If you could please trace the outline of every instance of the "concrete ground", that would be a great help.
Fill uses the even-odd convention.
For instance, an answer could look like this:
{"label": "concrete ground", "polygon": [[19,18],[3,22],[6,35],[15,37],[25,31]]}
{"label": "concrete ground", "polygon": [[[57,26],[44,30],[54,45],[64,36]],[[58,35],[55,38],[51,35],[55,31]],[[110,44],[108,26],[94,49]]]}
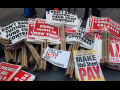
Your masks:
{"label": "concrete ground", "polygon": [[[60,68],[60,71],[56,72],[53,71],[52,66],[52,64],[46,72],[33,72],[34,65],[30,65],[29,63],[28,67],[28,71],[26,72],[28,72],[35,75],[36,77],[35,81],[79,81],[75,79],[75,75],[74,74],[72,79],[70,79],[66,77],[65,76],[65,71],[67,70]],[[0,8],[0,26],[4,27],[5,26],[13,22],[18,21],[27,21],[28,19],[22,16],[23,12],[24,12],[24,8]],[[104,77],[106,81],[120,81],[120,71],[107,68],[103,66],[101,66]],[[119,23],[120,23],[120,9],[110,8],[106,9],[101,11],[101,17],[108,17]],[[36,8],[37,14],[37,18],[43,18],[44,13],[45,9],[43,8]],[[83,18],[84,14],[84,8],[77,8],[77,12],[76,12],[78,16],[78,18]],[[3,56],[1,57],[0,58],[0,62],[5,62],[5,57]],[[85,27],[86,25],[86,20],[84,20],[82,24],[82,27]],[[89,11],[89,16],[91,13],[91,8]],[[63,10],[67,10],[67,8],[63,8]],[[35,18],[34,16],[33,18]]]}

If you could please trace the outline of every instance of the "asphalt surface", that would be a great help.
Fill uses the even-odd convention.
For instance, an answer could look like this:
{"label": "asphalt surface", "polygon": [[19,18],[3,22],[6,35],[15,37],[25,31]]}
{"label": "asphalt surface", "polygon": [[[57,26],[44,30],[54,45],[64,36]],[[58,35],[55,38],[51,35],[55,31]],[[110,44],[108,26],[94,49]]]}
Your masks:
{"label": "asphalt surface", "polygon": [[[65,76],[65,73],[66,69],[60,68],[61,69],[57,72],[53,71],[53,69],[52,65],[50,65],[46,72],[33,72],[34,66],[35,65],[28,64],[28,68],[27,72],[28,72],[36,76],[35,82],[36,81],[79,81],[75,79],[75,74],[73,74],[73,78],[71,79]],[[18,21],[26,21],[29,20],[21,15],[24,13],[24,8],[0,8],[0,26],[4,27],[5,26],[13,22]],[[101,67],[104,77],[106,81],[120,81],[120,71],[118,70],[114,70],[101,65]],[[120,23],[120,9],[108,8],[109,9],[102,10],[101,13],[101,17],[108,17],[119,23]],[[44,13],[45,9],[43,8],[36,8],[37,14],[37,18],[43,18]],[[78,18],[83,18],[84,14],[84,8],[77,8],[77,12],[76,12],[78,16]],[[4,55],[0,57],[0,62],[5,62],[6,60],[5,61],[5,57]],[[81,26],[84,27],[86,26],[86,20],[84,20]],[[89,11],[89,15],[91,15],[91,8]],[[68,10],[67,8],[63,8],[63,10]],[[34,16],[33,18],[35,18]]]}

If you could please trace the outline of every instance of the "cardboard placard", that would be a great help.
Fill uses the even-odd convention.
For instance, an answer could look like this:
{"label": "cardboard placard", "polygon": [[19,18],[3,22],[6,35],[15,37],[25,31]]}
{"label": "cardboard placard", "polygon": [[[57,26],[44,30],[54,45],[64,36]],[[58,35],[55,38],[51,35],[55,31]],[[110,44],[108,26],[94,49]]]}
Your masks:
{"label": "cardboard placard", "polygon": [[9,81],[18,73],[21,68],[21,66],[7,63],[3,62],[1,62],[0,65],[0,81]]}
{"label": "cardboard placard", "polygon": [[68,27],[75,26],[79,26],[78,19],[76,14],[73,14],[63,10],[57,10],[59,11],[53,10],[49,10],[51,11],[46,11],[46,23],[54,26],[61,27],[62,23],[63,24],[66,26],[70,26]]}
{"label": "cardboard placard", "polygon": [[12,23],[6,26],[1,29],[2,37],[5,38],[10,39],[12,44],[9,45],[11,45],[23,39],[27,38],[28,26],[28,21],[19,21]]}
{"label": "cardboard placard", "polygon": [[68,51],[58,50],[51,48],[47,47],[43,55],[42,54],[42,58],[55,65],[62,68],[67,68],[68,63],[70,55],[71,52]]}
{"label": "cardboard placard", "polygon": [[36,18],[35,23],[35,27],[34,27],[32,36],[36,39],[39,40],[37,39],[42,40],[40,39],[44,40],[42,39],[48,39],[48,41],[51,40],[55,41],[59,41],[59,28],[53,26],[49,26],[51,25],[46,24],[46,20],[44,19]]}
{"label": "cardboard placard", "polygon": [[120,49],[119,51],[120,47],[120,41],[119,40],[114,38],[110,38],[109,51],[109,62],[112,63],[120,63],[120,57],[119,59],[120,55]]}
{"label": "cardboard placard", "polygon": [[22,70],[21,70],[10,80],[13,81],[33,81],[35,79],[35,75],[33,75],[29,73]]}
{"label": "cardboard placard", "polygon": [[71,34],[73,35],[66,36],[66,42],[72,42],[70,41],[75,42],[77,41],[86,46],[86,48],[91,49],[93,48],[93,45],[94,41],[89,39],[85,36],[84,37],[85,29],[83,28],[81,26],[76,34]]}
{"label": "cardboard placard", "polygon": [[73,53],[75,63],[76,69],[74,69],[78,71],[76,71],[77,75],[78,79],[79,77],[79,81],[105,81],[104,77],[102,73],[100,65],[98,61],[98,59],[96,55],[96,53],[97,55],[96,50],[78,50],[80,51],[74,50]]}

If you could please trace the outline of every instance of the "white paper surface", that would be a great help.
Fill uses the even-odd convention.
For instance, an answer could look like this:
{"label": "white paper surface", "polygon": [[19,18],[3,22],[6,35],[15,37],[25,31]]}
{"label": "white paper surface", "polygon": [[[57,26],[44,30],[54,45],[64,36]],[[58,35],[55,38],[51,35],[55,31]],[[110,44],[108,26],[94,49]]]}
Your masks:
{"label": "white paper surface", "polygon": [[51,48],[47,47],[43,55],[42,54],[42,58],[43,58],[49,62],[59,67],[63,68],[67,68],[70,55],[71,52],[68,51],[58,50]]}

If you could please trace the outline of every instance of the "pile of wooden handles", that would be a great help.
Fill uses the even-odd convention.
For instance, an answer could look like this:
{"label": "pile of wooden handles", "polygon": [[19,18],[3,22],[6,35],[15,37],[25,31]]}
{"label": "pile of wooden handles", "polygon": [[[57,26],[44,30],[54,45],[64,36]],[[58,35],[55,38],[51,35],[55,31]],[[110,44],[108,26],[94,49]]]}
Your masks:
{"label": "pile of wooden handles", "polygon": [[[59,67],[54,65],[53,66],[53,70],[55,71],[59,71]],[[54,48],[55,49],[57,49],[58,50],[60,46],[60,45],[57,44]]]}
{"label": "pile of wooden handles", "polygon": [[61,49],[59,50],[63,50],[66,51],[66,44],[65,37],[64,24],[63,24],[60,29],[61,37]]}
{"label": "pile of wooden handles", "polygon": [[48,43],[46,38],[45,41],[46,42],[41,42],[41,50],[40,57],[41,55],[40,64],[41,64],[40,67],[40,71],[46,71],[46,60],[42,58],[42,56],[45,50],[49,44],[49,41]]}
{"label": "pile of wooden handles", "polygon": [[29,49],[35,60],[37,64],[39,69],[40,69],[40,56],[36,50],[33,45],[26,41],[26,39],[24,39],[24,42]]}
{"label": "pile of wooden handles", "polygon": [[68,66],[66,70],[65,76],[70,77],[68,78],[72,78],[73,77],[74,65],[73,51],[74,50],[78,50],[79,46],[80,46],[80,42],[75,42],[75,43],[70,45],[68,51],[70,51],[71,52],[69,61]]}
{"label": "pile of wooden handles", "polygon": [[17,63],[15,64],[21,65],[22,59],[22,49],[20,49],[19,52],[17,60]]}
{"label": "pile of wooden handles", "polygon": [[10,49],[6,49],[6,47],[4,47],[4,51],[7,64],[8,63],[12,63],[13,57],[13,56]]}
{"label": "pile of wooden handles", "polygon": [[24,71],[28,70],[27,55],[27,48],[25,44],[23,44],[22,47],[22,60],[21,67],[22,65],[22,70],[26,70]]}
{"label": "pile of wooden handles", "polygon": [[110,32],[105,32],[102,37],[102,63],[104,64],[108,64],[109,62],[109,50],[110,36]]}
{"label": "pile of wooden handles", "polygon": [[1,38],[0,36],[0,43],[6,47],[7,47],[11,46],[8,44],[12,44],[11,43],[10,39]]}
{"label": "pile of wooden handles", "polygon": [[[34,64],[35,64],[35,60],[32,54],[28,54],[29,57],[28,58],[29,63]],[[35,45],[35,48],[38,53],[39,45]]]}

